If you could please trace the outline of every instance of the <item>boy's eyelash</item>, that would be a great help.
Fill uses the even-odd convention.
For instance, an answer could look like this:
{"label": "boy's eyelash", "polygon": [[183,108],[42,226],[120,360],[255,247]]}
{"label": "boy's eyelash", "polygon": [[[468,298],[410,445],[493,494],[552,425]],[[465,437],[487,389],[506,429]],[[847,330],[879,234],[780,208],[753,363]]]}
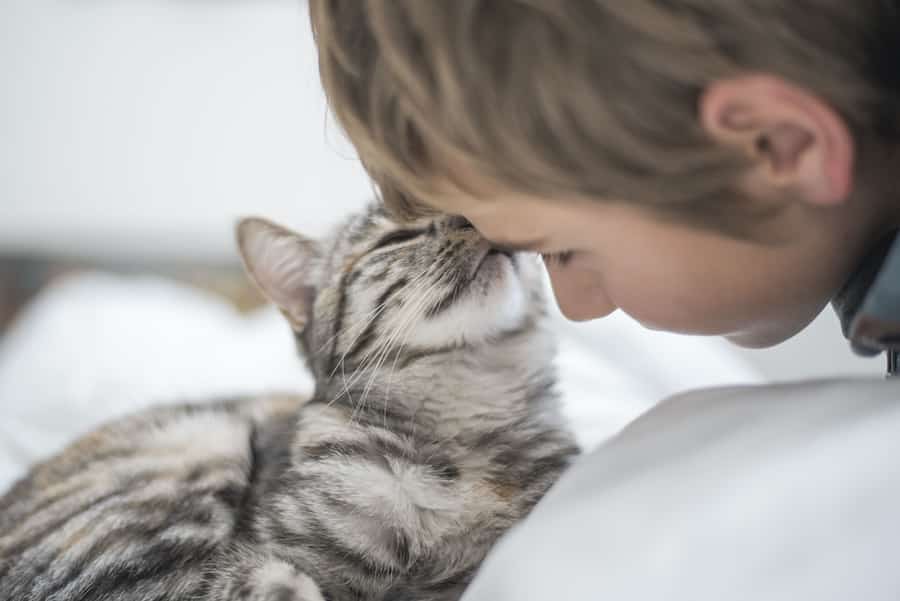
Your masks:
{"label": "boy's eyelash", "polygon": [[561,252],[547,253],[540,253],[543,260],[546,264],[552,263],[558,265],[563,266],[570,261],[574,253],[573,251],[559,251]]}

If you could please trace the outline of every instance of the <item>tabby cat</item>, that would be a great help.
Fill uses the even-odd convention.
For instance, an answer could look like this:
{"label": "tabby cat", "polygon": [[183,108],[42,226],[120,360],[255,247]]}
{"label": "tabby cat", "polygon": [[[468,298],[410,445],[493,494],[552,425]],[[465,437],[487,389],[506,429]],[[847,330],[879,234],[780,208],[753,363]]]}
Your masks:
{"label": "tabby cat", "polygon": [[400,225],[376,204],[348,220],[325,240],[313,241],[262,219],[245,219],[238,225],[238,243],[247,271],[263,293],[278,306],[291,325],[317,385],[312,398],[269,397],[157,409],[107,425],[75,442],[59,455],[37,466],[0,500],[0,601],[304,601],[387,600],[432,601],[458,599],[495,540],[529,512],[578,452],[556,404],[552,338],[544,327],[545,304],[538,258],[493,249],[460,217],[442,217]]}

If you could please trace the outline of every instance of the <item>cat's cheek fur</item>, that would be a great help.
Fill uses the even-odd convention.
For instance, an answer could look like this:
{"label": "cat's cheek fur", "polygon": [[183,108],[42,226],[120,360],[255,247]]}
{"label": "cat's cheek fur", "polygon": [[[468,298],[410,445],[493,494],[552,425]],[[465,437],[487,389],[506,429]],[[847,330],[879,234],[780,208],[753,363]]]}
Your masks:
{"label": "cat's cheek fur", "polygon": [[486,341],[499,334],[519,328],[527,316],[529,310],[525,279],[532,274],[521,274],[521,270],[532,265],[519,265],[515,266],[505,257],[498,256],[490,260],[491,264],[485,265],[461,298],[449,309],[437,316],[424,320],[414,329],[409,338],[411,345],[416,347],[435,348],[465,344],[476,344]]}

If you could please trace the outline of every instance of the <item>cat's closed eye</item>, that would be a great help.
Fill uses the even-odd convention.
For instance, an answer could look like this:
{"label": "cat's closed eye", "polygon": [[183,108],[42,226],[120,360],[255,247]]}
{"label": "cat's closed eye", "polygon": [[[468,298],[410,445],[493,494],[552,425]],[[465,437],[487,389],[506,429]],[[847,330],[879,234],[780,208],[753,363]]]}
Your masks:
{"label": "cat's closed eye", "polygon": [[389,233],[379,239],[373,247],[373,250],[383,248],[389,246],[398,244],[412,240],[425,234],[427,230],[421,229],[400,229]]}

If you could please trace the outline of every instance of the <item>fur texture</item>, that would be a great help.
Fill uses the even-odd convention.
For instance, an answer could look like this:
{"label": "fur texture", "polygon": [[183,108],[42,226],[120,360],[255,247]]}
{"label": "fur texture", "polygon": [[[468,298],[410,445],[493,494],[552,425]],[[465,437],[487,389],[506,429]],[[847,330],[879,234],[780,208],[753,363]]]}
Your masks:
{"label": "fur texture", "polygon": [[0,500],[0,601],[190,601],[456,600],[497,538],[526,515],[557,478],[577,451],[559,411],[554,390],[553,339],[543,327],[545,302],[538,258],[493,250],[464,219],[447,217],[399,225],[376,205],[351,218],[325,240],[313,241],[259,218],[242,221],[237,237],[249,275],[286,316],[317,383],[312,399],[266,397],[150,411],[103,427],[36,468]]}

